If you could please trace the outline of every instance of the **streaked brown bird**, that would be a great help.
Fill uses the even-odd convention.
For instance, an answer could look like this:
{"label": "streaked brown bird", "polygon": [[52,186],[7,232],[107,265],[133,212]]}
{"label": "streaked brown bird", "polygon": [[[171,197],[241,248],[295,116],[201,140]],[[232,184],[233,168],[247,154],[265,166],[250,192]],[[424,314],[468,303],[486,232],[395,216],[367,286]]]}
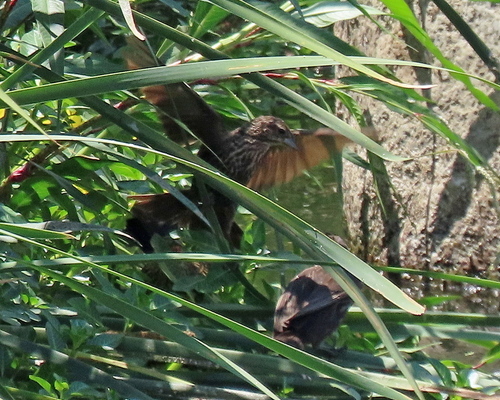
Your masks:
{"label": "streaked brown bird", "polygon": [[[335,280],[320,266],[314,266],[304,270],[292,279],[281,296],[278,300],[274,317],[274,338],[278,340],[303,350],[309,343],[315,348],[328,336],[338,328],[353,302],[347,294]],[[360,286],[361,282],[351,275],[349,276]]]}
{"label": "streaked brown bird", "polygon": [[[156,106],[159,111],[167,135],[177,142],[186,144],[194,134],[203,144],[198,154],[200,158],[213,165],[232,179],[254,190],[260,190],[290,181],[302,172],[330,158],[332,152],[339,151],[351,141],[331,129],[323,128],[314,131],[290,130],[282,119],[272,116],[260,116],[234,131],[227,131],[224,127],[222,117],[213,110],[197,93],[183,83],[146,87],[141,90],[148,101]],[[165,235],[177,227],[188,227],[203,228],[203,222],[192,212],[170,193],[148,196],[132,196],[139,201],[132,208],[133,218],[128,222],[127,231],[140,242],[145,251],[152,251],[150,240],[155,233]],[[237,248],[241,237],[241,229],[233,222],[236,206],[231,200],[212,189],[210,202],[213,207],[225,236]],[[131,38],[125,56],[129,69],[145,68],[158,65],[147,48],[135,38]],[[195,204],[201,204],[201,198],[193,184],[193,188],[182,193]],[[179,121],[189,130],[188,134],[178,122]]]}

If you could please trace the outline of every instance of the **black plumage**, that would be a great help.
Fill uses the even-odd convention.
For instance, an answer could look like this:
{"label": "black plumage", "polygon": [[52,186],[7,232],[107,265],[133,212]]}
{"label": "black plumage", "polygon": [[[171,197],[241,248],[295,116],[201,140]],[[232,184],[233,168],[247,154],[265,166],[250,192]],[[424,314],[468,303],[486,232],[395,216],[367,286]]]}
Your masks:
{"label": "black plumage", "polygon": [[[303,349],[309,344],[316,347],[328,336],[338,328],[353,302],[347,294],[328,272],[320,266],[314,266],[304,270],[292,279],[277,303],[274,319],[274,338],[298,348]],[[360,281],[350,275],[359,285]]]}

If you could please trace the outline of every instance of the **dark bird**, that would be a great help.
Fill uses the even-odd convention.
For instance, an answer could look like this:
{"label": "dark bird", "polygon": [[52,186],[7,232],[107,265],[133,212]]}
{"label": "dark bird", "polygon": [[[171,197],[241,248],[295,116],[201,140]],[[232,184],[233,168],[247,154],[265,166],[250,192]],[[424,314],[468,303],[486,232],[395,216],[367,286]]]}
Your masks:
{"label": "dark bird", "polygon": [[[320,266],[314,266],[304,270],[292,279],[281,296],[278,300],[274,317],[274,338],[278,340],[303,350],[309,344],[316,347],[328,336],[338,328],[353,302],[351,299],[335,280]],[[362,284],[351,275],[350,276],[358,285]]]}
{"label": "dark bird", "polygon": [[[291,131],[283,120],[273,116],[258,117],[243,126],[232,131],[227,131],[224,127],[222,117],[213,110],[197,93],[184,83],[176,83],[148,87],[141,89],[146,99],[158,108],[167,136],[178,142],[186,144],[191,141],[193,133],[203,144],[198,153],[200,158],[213,165],[232,179],[255,190],[261,190],[289,181],[302,172],[330,158],[332,152],[339,151],[350,141],[331,129],[323,128],[312,131]],[[138,240],[145,251],[153,251],[149,240],[156,233],[164,236],[177,227],[203,228],[204,224],[198,217],[171,194],[166,193],[149,196],[134,196],[138,201],[132,208],[133,218],[128,221],[127,232]],[[210,193],[210,204],[214,209],[224,235],[237,248],[241,237],[241,229],[233,222],[236,206],[230,199],[213,190]],[[138,69],[158,65],[147,48],[133,37],[124,56],[130,69]],[[202,200],[194,184],[193,188],[182,193],[196,205],[201,205]]]}

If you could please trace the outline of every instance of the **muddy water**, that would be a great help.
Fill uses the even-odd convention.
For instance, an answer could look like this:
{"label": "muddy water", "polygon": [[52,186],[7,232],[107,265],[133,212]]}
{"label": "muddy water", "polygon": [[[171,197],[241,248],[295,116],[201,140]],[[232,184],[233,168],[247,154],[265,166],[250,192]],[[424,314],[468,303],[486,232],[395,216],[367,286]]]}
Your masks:
{"label": "muddy water", "polygon": [[[313,177],[303,176],[297,178],[288,184],[282,186],[269,195],[274,200],[323,232],[343,236],[344,224],[341,196],[338,194],[334,168],[326,166],[314,169],[312,173]],[[418,299],[423,297],[446,296],[460,296],[460,298],[445,302],[441,306],[433,308],[436,311],[467,312],[496,315],[500,314],[500,290],[485,288],[416,276],[405,276],[401,282],[401,287],[412,297]],[[436,272],[455,273],[444,269]],[[490,277],[495,276],[494,272]]]}
{"label": "muddy water", "polygon": [[[297,178],[292,182],[277,189],[269,196],[281,205],[324,232],[343,236],[344,222],[341,197],[337,192],[337,185],[334,178],[336,173],[332,167],[324,167],[314,170],[314,178],[305,176]],[[438,296],[454,296],[438,305],[428,309],[434,311],[473,313],[498,316],[500,312],[500,290],[480,287],[441,280],[437,280],[413,275],[403,275],[400,283],[403,290],[412,298],[419,299],[427,297],[434,298]],[[469,365],[477,365],[485,353],[486,349],[461,341],[448,339],[424,338],[421,344],[434,344],[425,351],[430,356],[442,360],[449,359],[459,361]],[[500,361],[488,365],[481,370],[486,371],[500,373]],[[455,273],[448,269],[439,272]],[[495,328],[484,328],[490,330],[495,330]],[[377,305],[384,306],[382,303]]]}

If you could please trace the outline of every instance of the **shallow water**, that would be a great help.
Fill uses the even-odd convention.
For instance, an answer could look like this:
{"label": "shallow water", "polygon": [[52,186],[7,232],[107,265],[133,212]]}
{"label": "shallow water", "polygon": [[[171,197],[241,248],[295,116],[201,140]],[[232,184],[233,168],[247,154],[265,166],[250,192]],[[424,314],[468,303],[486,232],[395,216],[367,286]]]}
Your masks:
{"label": "shallow water", "polygon": [[[323,232],[343,236],[344,222],[341,197],[337,192],[337,184],[335,180],[335,169],[329,165],[312,169],[313,177],[307,176],[300,176],[289,183],[280,187],[268,196],[278,203]],[[441,280],[435,280],[424,277],[405,275],[401,281],[401,285],[404,291],[412,297],[418,299],[426,297],[459,295],[461,298],[448,301],[432,309],[436,311],[465,312],[496,315],[500,315],[500,290],[480,287]],[[438,272],[453,273],[453,271],[443,270]]]}

